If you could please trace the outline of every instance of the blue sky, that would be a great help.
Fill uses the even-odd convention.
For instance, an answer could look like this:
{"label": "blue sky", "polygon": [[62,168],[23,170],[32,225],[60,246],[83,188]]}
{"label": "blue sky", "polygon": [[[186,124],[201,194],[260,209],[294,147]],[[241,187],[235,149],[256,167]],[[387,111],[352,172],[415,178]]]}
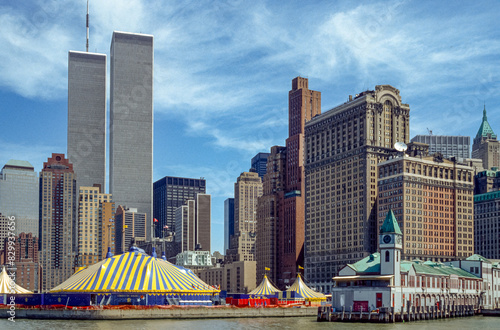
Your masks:
{"label": "blue sky", "polygon": [[[90,50],[108,54],[113,30],[153,34],[155,39],[154,90],[154,180],[165,176],[206,177],[208,193],[212,194],[212,251],[223,251],[223,201],[234,194],[234,182],[240,173],[249,169],[252,156],[275,145],[283,145],[287,135],[288,97],[292,79],[298,75],[309,78],[309,89],[321,91],[323,112],[347,100],[349,94],[355,94],[382,84],[390,84],[399,89],[403,102],[409,104],[411,137],[432,130],[434,134],[475,135],[479,127],[484,102],[487,108],[489,121],[496,133],[500,133],[500,32],[498,25],[499,1],[285,1],[202,1],[90,0]],[[0,165],[11,159],[29,160],[38,172],[52,152],[66,152],[67,98],[67,58],[69,50],[85,51],[85,25],[86,1],[45,1],[0,2],[0,110],[2,126],[0,133]]]}

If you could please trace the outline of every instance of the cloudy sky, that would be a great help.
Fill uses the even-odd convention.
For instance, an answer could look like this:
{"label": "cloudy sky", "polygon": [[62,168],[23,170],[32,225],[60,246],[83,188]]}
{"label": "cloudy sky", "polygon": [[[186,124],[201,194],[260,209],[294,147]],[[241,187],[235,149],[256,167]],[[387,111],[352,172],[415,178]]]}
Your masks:
{"label": "cloudy sky", "polygon": [[[154,180],[165,176],[206,177],[208,193],[212,193],[212,251],[223,251],[223,200],[233,196],[234,182],[240,173],[249,169],[252,156],[275,145],[283,145],[287,134],[287,101],[292,79],[297,76],[309,77],[309,89],[322,91],[322,112],[348,100],[348,95],[371,89],[380,84],[390,84],[400,90],[403,102],[410,104],[411,136],[432,130],[435,135],[476,135],[485,103],[489,121],[496,133],[500,133],[500,30],[497,25],[500,2],[496,1],[272,1],[216,0],[200,1],[119,0],[96,1],[90,0],[90,51],[108,54],[113,30],[154,34]],[[38,172],[52,152],[66,153],[67,97],[67,58],[69,50],[85,50],[86,31],[85,26],[86,1],[0,1],[0,110],[2,126],[0,133],[0,165],[11,159],[29,160]]]}

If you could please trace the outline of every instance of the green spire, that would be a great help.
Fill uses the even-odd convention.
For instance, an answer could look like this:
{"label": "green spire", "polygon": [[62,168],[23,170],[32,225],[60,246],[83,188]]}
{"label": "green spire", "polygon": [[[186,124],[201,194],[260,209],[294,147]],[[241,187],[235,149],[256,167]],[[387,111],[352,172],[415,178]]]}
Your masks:
{"label": "green spire", "polygon": [[495,139],[497,138],[497,136],[493,131],[487,120],[487,117],[485,105],[484,105],[482,122],[480,127],[476,136],[476,139],[483,137]]}
{"label": "green spire", "polygon": [[387,233],[394,233],[402,235],[402,233],[394,215],[393,211],[390,209],[385,219],[383,224],[380,229],[380,234]]}

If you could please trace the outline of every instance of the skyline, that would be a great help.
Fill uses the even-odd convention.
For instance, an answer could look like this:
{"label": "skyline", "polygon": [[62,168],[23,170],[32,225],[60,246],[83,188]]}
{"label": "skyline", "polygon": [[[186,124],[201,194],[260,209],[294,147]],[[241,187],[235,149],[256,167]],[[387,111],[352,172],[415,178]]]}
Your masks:
{"label": "skyline", "polygon": [[[348,100],[348,96],[387,83],[399,89],[403,100],[410,105],[410,137],[432,130],[435,135],[466,135],[474,137],[480,125],[484,103],[488,114],[488,119],[497,135],[500,128],[498,61],[500,50],[500,34],[495,28],[496,12],[500,4],[492,1],[454,3],[453,7],[440,3],[418,3],[413,1],[367,2],[354,6],[346,1],[335,2],[321,1],[305,4],[295,1],[283,8],[273,2],[211,1],[178,4],[135,0],[126,4],[116,1],[90,2],[90,51],[108,55],[113,31],[151,34],[155,37],[154,70],[154,139],[153,182],[167,176],[196,178],[203,177],[207,180],[207,193],[212,195],[212,251],[223,251],[224,200],[234,196],[234,184],[241,172],[249,171],[251,158],[259,152],[268,152],[272,145],[284,145],[288,132],[288,94],[293,77],[308,77],[310,89],[322,92],[322,113]],[[5,46],[0,51],[0,93],[4,123],[0,139],[0,165],[11,159],[28,160],[38,173],[52,153],[67,153],[68,51],[85,51],[86,33],[85,23],[86,1],[64,4],[54,1],[31,1],[0,6],[0,40]],[[107,79],[107,106],[109,110],[109,79]]]}

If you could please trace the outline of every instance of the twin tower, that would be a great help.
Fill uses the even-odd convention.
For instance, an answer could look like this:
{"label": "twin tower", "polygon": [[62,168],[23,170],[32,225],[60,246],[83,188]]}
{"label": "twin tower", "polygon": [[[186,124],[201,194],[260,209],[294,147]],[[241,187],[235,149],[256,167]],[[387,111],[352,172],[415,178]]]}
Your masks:
{"label": "twin tower", "polygon": [[[109,151],[109,191],[116,206],[121,205],[137,208],[139,212],[147,214],[147,239],[152,237],[152,196],[153,142],[153,35],[118,32],[114,31],[110,49],[110,82]],[[106,187],[107,89],[106,71],[107,63],[105,54],[70,51],[68,67],[68,119],[67,154],[76,174],[77,189],[82,186],[100,186],[103,193]]]}

